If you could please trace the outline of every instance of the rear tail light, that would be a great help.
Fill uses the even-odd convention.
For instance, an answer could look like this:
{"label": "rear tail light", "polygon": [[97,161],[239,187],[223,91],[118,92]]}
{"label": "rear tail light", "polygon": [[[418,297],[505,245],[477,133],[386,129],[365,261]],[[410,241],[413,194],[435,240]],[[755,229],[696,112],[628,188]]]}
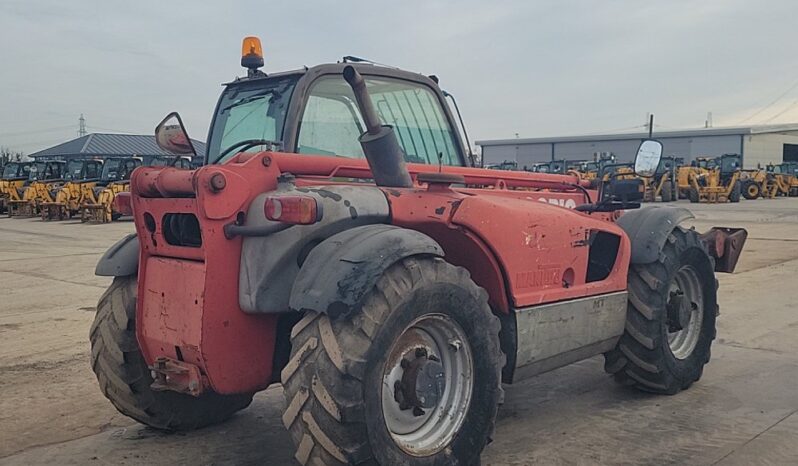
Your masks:
{"label": "rear tail light", "polygon": [[113,205],[113,209],[117,212],[123,215],[127,216],[132,215],[131,193],[127,192],[121,192],[114,196]]}
{"label": "rear tail light", "polygon": [[282,197],[273,197],[267,198],[264,207],[264,212],[267,219],[284,223],[306,225],[315,223],[321,220],[322,216],[322,211],[321,207],[313,197],[301,196],[284,196]]}

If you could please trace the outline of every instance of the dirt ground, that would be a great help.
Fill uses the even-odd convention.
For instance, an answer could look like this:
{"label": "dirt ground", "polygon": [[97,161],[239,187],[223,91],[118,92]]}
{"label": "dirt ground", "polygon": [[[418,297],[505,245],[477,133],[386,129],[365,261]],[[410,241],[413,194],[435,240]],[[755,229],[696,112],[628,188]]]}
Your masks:
{"label": "dirt ground", "polygon": [[[720,275],[718,337],[702,380],[685,392],[673,397],[651,396],[616,386],[603,371],[599,357],[506,387],[506,403],[501,407],[494,442],[485,450],[483,464],[497,465],[556,464],[798,464],[798,280],[798,199],[776,199],[720,205],[682,205],[694,210],[698,230],[714,225],[747,227],[751,236],[735,275]],[[93,276],[94,264],[107,247],[132,229],[132,224],[84,225],[77,222],[46,223],[35,219],[0,219],[0,465],[65,464],[292,464],[292,446],[279,420],[283,402],[279,386],[258,395],[252,406],[222,425],[187,434],[164,434],[145,428],[118,414],[101,394],[89,366],[88,333],[97,300],[110,280]]]}

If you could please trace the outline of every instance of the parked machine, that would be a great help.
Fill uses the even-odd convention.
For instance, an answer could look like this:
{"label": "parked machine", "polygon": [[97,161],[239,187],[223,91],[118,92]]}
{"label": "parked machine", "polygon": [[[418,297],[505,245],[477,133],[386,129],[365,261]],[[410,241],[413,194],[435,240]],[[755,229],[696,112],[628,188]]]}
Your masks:
{"label": "parked machine", "polygon": [[688,182],[689,186],[688,197],[691,203],[704,202],[712,203],[725,202],[739,202],[742,194],[742,187],[740,181],[741,168],[742,166],[740,154],[725,154],[719,157],[707,161],[705,167],[699,165],[698,170],[690,171],[688,175]]}
{"label": "parked machine", "polygon": [[485,168],[490,169],[508,171],[506,170],[514,171],[518,170],[518,163],[515,161],[504,161],[500,163],[490,164],[485,165]]}
{"label": "parked machine", "polygon": [[662,158],[654,176],[650,178],[643,177],[644,189],[644,202],[655,202],[660,199],[663,202],[670,202],[678,199],[677,172],[677,168],[679,164],[683,164],[683,159],[676,157],[670,156]]}
{"label": "parked machine", "polygon": [[[115,279],[100,301],[90,336],[92,365],[101,389],[120,412],[157,429],[191,429],[221,421],[250,404],[254,393],[281,382],[287,402],[282,420],[295,444],[299,464],[377,464],[388,465],[475,464],[492,433],[504,382],[509,383],[602,353],[616,381],[654,393],[675,394],[698,380],[709,357],[718,308],[714,272],[732,272],[746,237],[744,230],[714,229],[703,235],[679,225],[692,215],[684,209],[657,207],[635,210],[640,201],[639,180],[628,180],[594,192],[570,175],[488,170],[469,166],[469,157],[437,81],[415,73],[363,63],[345,62],[265,75],[259,41],[246,38],[242,60],[249,74],[226,85],[212,120],[205,167],[190,171],[145,167],[134,170],[128,195],[137,231],[108,250],[95,272]],[[661,155],[662,144],[648,139],[641,144],[636,161],[637,175],[653,176]],[[155,129],[180,126],[183,141],[189,140],[182,126],[166,120]],[[178,144],[165,143],[169,151],[186,150]]]}
{"label": "parked machine", "polygon": [[767,166],[767,172],[768,176],[771,181],[771,186],[770,191],[771,197],[782,196],[798,196],[798,162],[782,162],[784,163]]}
{"label": "parked machine", "polygon": [[66,165],[64,161],[38,161],[32,163],[29,168],[28,179],[21,198],[8,200],[8,217],[27,217],[39,215],[41,204],[48,202],[54,202],[56,190],[63,184]]}
{"label": "parked machine", "polygon": [[67,162],[64,177],[64,184],[52,190],[50,194],[53,201],[42,201],[39,208],[42,220],[63,220],[68,219],[79,213],[86,193],[94,188],[101,177],[103,166],[103,160],[87,159],[75,159]]}
{"label": "parked machine", "polygon": [[7,213],[8,205],[10,200],[21,200],[24,194],[24,188],[28,181],[31,162],[12,162],[5,163],[0,180],[0,213]]}
{"label": "parked machine", "polygon": [[[128,158],[113,158],[106,160],[100,179],[95,186],[85,186],[82,195],[82,201],[79,209],[82,222],[108,223],[119,219],[123,214],[115,203],[118,194],[129,191],[130,176],[135,168],[142,166],[142,159],[138,157],[130,157]],[[148,166],[162,167],[171,166],[181,169],[190,169],[190,161],[187,157],[169,156],[158,156],[148,160]]]}

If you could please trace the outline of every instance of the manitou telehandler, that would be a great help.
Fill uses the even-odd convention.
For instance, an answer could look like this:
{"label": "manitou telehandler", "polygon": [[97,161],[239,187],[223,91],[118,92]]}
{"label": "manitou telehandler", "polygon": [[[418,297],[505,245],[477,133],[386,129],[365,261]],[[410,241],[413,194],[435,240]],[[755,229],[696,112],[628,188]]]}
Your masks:
{"label": "manitou telehandler", "polygon": [[[656,207],[639,210],[640,180],[625,180],[590,191],[574,176],[474,168],[436,78],[353,60],[264,75],[259,41],[246,38],[241,62],[250,72],[225,86],[211,123],[205,166],[192,171],[142,167],[133,172],[128,195],[137,231],[111,248],[97,265],[96,274],[115,278],[101,299],[91,332],[92,366],[104,394],[124,414],[158,429],[186,430],[218,422],[249,405],[254,393],[281,382],[286,400],[282,420],[295,444],[299,464],[474,465],[490,438],[503,392],[501,385],[603,353],[607,369],[618,382],[655,393],[674,394],[696,383],[709,359],[718,311],[715,272],[732,272],[746,237],[745,230],[714,229],[703,235],[680,224],[692,215],[684,209]],[[653,176],[663,146],[647,139],[639,147],[635,167],[639,176]],[[188,136],[172,114],[155,131],[178,126],[182,138],[157,138],[171,151],[187,151]]]}
{"label": "manitou telehandler", "polygon": [[64,177],[65,183],[51,191],[52,201],[41,201],[39,208],[42,220],[63,220],[68,219],[79,213],[81,205],[84,200],[84,195],[95,187],[100,178],[103,167],[103,161],[91,159],[80,160],[74,159],[67,162]]}
{"label": "manitou telehandler", "polygon": [[8,162],[3,168],[2,175],[0,178],[0,213],[6,213],[8,206],[9,200],[21,200],[24,193],[24,187],[28,181],[31,162]]}
{"label": "manitou telehandler", "polygon": [[64,180],[66,161],[38,161],[30,164],[27,181],[20,199],[8,199],[8,217],[29,217],[39,215],[42,203],[54,201],[57,189],[63,184]]}

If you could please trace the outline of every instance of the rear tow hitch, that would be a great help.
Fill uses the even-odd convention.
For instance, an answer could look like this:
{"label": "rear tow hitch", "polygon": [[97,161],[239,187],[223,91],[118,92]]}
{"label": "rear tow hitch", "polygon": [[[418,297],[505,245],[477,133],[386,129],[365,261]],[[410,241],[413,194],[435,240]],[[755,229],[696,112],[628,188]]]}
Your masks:
{"label": "rear tow hitch", "polygon": [[173,360],[165,357],[159,357],[150,368],[153,381],[151,388],[156,391],[173,391],[188,394],[194,396],[200,396],[203,392],[207,383],[207,379],[201,374],[199,367],[180,361]]}

